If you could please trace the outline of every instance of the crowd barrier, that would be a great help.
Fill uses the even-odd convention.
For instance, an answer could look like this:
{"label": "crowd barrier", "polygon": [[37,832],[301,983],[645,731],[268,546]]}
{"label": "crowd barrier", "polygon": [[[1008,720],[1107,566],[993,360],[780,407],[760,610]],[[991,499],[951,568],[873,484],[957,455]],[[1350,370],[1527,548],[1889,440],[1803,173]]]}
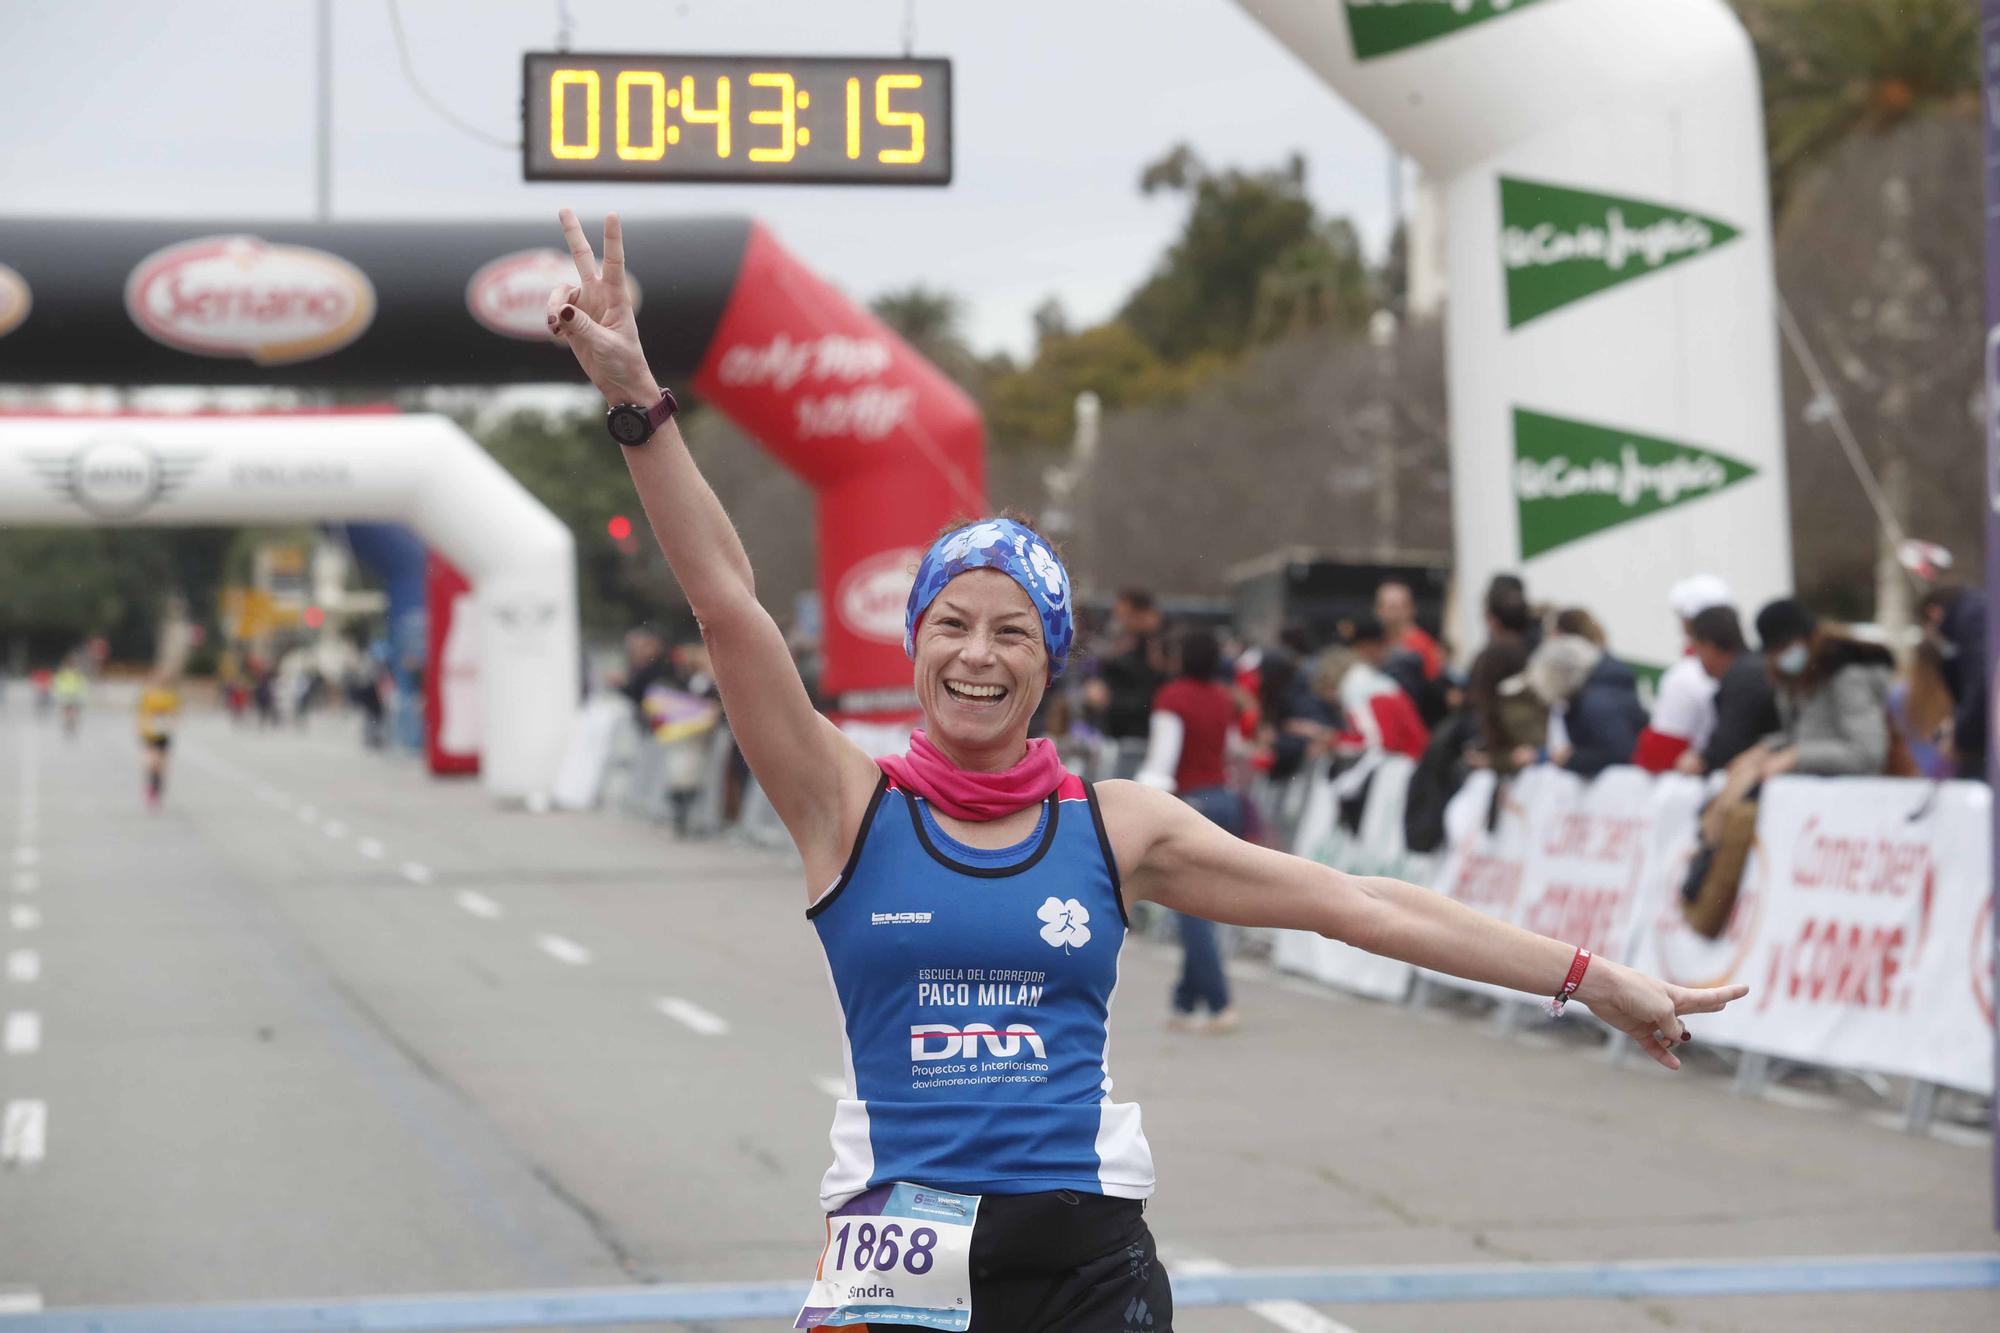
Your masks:
{"label": "crowd barrier", "polygon": [[[1764,785],[1755,840],[1730,925],[1714,940],[1693,932],[1682,915],[1680,888],[1696,844],[1696,819],[1707,789],[1700,779],[1616,767],[1590,781],[1545,765],[1501,781],[1488,771],[1474,774],[1446,808],[1446,847],[1433,856],[1410,853],[1403,843],[1403,811],[1413,763],[1394,756],[1375,769],[1353,828],[1339,820],[1339,778],[1312,778],[1291,846],[1297,853],[1353,873],[1389,875],[1426,884],[1490,915],[1591,949],[1685,986],[1748,982],[1750,997],[1700,1021],[1701,1040],[1768,1057],[1889,1075],[1990,1096],[1994,1088],[1994,970],[1990,860],[1990,790],[1981,783],[1785,776]],[[1409,996],[1420,970],[1310,934],[1280,931],[1272,946],[1275,965],[1359,994],[1395,1001]],[[1437,984],[1517,1000],[1520,995],[1442,974],[1422,974]]]}

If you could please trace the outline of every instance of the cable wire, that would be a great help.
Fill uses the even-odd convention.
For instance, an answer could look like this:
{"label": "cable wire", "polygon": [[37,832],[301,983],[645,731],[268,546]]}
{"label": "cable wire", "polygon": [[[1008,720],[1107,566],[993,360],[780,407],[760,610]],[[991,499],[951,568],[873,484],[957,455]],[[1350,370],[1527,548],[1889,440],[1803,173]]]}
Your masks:
{"label": "cable wire", "polygon": [[487,145],[504,150],[519,151],[522,145],[518,140],[510,141],[487,133],[459,118],[426,90],[418,78],[411,57],[396,0],[385,0],[403,72],[412,89],[434,114],[459,131]]}

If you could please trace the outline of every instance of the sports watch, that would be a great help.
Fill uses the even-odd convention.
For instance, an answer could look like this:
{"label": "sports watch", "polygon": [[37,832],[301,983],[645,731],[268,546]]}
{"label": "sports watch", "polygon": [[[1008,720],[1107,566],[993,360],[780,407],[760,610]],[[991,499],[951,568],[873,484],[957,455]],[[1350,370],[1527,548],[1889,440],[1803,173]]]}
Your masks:
{"label": "sports watch", "polygon": [[637,447],[646,444],[656,431],[678,411],[678,403],[670,389],[663,388],[660,399],[649,408],[631,404],[616,404],[607,411],[606,422],[610,435],[624,447]]}

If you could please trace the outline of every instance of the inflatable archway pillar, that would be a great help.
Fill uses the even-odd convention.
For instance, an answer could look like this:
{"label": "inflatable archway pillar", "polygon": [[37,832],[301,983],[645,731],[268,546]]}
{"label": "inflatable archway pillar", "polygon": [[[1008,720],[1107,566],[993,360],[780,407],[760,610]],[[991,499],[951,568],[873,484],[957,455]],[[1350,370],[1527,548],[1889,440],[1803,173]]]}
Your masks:
{"label": "inflatable archway pillar", "polygon": [[1448,358],[1458,615],[1452,635],[1462,648],[1478,643],[1478,600],[1493,572],[1522,570],[1535,600],[1589,606],[1606,626],[1614,651],[1653,666],[1670,662],[1682,649],[1665,593],[1675,579],[1701,570],[1725,576],[1745,612],[1792,588],[1761,98],[1751,43],[1722,0],[1242,0],[1238,2],[1444,187],[1449,298]]}
{"label": "inflatable archway pillar", "polygon": [[343,519],[404,524],[463,571],[473,586],[483,780],[496,796],[520,798],[547,791],[558,765],[577,700],[579,651],[574,544],[569,530],[451,421],[439,416],[335,415],[312,417],[0,417],[0,526],[265,524]]}

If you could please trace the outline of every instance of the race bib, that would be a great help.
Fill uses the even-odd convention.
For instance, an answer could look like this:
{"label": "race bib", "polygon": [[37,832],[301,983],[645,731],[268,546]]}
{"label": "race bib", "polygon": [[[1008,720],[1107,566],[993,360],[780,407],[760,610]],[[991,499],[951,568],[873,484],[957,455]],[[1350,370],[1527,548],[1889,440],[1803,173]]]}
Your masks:
{"label": "race bib", "polygon": [[966,1331],[971,1321],[969,1254],[980,1198],[903,1183],[871,1188],[827,1217],[828,1237],[811,1289],[793,1327],[798,1329],[873,1323],[937,1330]]}

